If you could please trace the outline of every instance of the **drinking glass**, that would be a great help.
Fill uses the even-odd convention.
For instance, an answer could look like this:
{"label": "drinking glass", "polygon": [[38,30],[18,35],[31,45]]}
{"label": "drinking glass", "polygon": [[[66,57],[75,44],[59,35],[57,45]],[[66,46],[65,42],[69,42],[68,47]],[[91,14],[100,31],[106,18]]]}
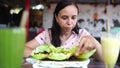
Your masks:
{"label": "drinking glass", "polygon": [[21,66],[23,59],[24,45],[26,41],[26,32],[24,28],[0,28],[0,68],[21,68]]}
{"label": "drinking glass", "polygon": [[104,63],[106,68],[114,68],[115,65],[117,61],[119,53],[120,42],[119,41],[119,35],[118,34],[114,32],[115,33],[107,32],[102,32],[101,39],[102,48],[103,56]]}

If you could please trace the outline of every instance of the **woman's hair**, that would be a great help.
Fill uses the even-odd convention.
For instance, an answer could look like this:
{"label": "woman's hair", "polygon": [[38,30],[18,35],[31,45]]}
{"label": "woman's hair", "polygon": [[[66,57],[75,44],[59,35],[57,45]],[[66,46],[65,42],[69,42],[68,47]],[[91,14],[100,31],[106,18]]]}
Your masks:
{"label": "woman's hair", "polygon": [[[54,12],[53,17],[53,22],[51,30],[52,39],[51,42],[54,46],[59,47],[61,45],[61,41],[59,35],[60,37],[61,29],[61,28],[57,22],[55,18],[55,15],[58,15],[61,10],[67,6],[72,5],[74,5],[77,9],[79,14],[79,11],[78,6],[77,6],[75,1],[73,0],[61,0],[57,5]],[[77,23],[76,25],[73,29],[74,32],[78,34],[78,28],[79,30]]]}

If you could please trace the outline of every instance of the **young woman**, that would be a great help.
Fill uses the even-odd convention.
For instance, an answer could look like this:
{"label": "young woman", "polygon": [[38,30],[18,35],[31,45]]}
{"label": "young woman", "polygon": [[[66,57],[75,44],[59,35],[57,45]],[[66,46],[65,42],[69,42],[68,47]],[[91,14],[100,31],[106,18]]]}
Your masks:
{"label": "young woman", "polygon": [[74,46],[74,45],[78,45],[79,46],[76,52],[76,55],[78,55],[84,51],[87,50],[91,50],[95,48],[96,48],[97,51],[96,52],[94,56],[97,58],[95,59],[102,60],[102,54],[101,54],[102,52],[100,43],[93,37],[84,29],[80,29],[77,24],[77,18],[79,11],[78,7],[74,1],[75,0],[61,0],[57,5],[54,12],[53,20],[53,24],[51,28],[50,29],[46,29],[38,35],[32,40],[26,43],[24,56],[26,57],[30,56],[31,53],[33,49],[34,49],[42,44],[49,43],[47,44],[52,44],[57,47],[61,46],[62,47],[66,48],[70,48]]}

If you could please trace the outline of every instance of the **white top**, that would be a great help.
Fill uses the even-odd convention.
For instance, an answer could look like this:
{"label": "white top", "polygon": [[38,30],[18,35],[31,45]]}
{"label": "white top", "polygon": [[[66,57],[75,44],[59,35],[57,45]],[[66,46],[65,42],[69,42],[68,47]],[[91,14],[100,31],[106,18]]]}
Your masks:
{"label": "white top", "polygon": [[[90,35],[90,33],[89,33],[84,29],[79,29],[79,34],[76,34],[74,31],[72,34],[66,41],[62,42],[61,47],[67,48],[71,48],[75,45],[79,45],[77,44],[81,42],[80,41],[81,37],[88,35]],[[35,38],[39,43],[39,44],[43,44],[47,43],[51,44],[50,40],[50,36],[52,35],[48,34],[51,32],[48,32],[48,29],[45,29],[45,30],[38,34]]]}

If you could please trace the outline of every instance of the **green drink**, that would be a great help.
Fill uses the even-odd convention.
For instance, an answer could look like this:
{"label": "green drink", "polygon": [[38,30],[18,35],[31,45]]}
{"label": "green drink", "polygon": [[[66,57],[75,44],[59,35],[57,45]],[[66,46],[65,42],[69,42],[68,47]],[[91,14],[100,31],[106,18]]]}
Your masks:
{"label": "green drink", "polygon": [[21,68],[21,64],[23,59],[24,46],[26,41],[26,32],[24,28],[0,28],[0,68]]}

